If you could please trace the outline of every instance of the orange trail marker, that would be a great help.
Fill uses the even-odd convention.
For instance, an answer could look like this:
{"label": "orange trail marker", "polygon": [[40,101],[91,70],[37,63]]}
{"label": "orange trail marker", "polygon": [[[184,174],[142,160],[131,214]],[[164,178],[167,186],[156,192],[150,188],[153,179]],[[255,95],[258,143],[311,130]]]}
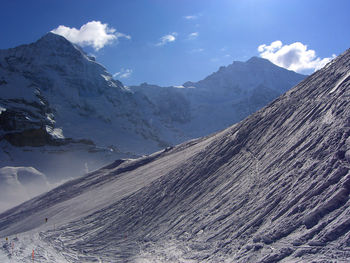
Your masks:
{"label": "orange trail marker", "polygon": [[34,248],[32,251],[32,259],[34,263]]}

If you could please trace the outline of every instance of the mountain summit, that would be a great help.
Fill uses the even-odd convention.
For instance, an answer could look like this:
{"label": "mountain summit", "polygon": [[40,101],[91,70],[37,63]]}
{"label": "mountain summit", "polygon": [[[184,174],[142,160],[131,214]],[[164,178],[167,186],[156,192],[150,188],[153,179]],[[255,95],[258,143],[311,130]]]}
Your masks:
{"label": "mountain summit", "polygon": [[49,32],[42,37],[37,41],[31,45],[29,46],[35,46],[35,48],[43,50],[51,50],[49,51],[57,54],[60,53],[64,53],[63,51],[70,54],[74,53],[74,49],[75,50],[81,51],[81,53],[83,53],[80,48],[74,44],[72,43],[62,36]]}
{"label": "mountain summit", "polygon": [[[34,247],[40,254],[40,260],[58,262],[59,258],[66,257],[72,262],[97,261],[120,262],[157,261],[192,262],[329,262],[349,262],[350,204],[350,101],[350,49],[269,105],[227,129],[207,137],[191,141],[136,160],[120,160],[84,177],[69,182],[45,194],[0,215],[0,236],[18,235],[19,248],[14,253],[16,260],[29,261],[26,249]],[[5,243],[1,250],[4,257],[10,257],[10,249]],[[44,217],[49,217],[49,225],[44,222]]]}

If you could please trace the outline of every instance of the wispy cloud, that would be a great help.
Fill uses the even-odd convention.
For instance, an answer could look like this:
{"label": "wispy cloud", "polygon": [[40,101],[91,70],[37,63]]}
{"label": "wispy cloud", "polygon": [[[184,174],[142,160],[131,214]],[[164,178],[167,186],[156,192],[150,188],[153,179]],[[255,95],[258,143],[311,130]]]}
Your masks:
{"label": "wispy cloud", "polygon": [[198,18],[198,15],[188,15],[183,17],[187,20],[193,20]]}
{"label": "wispy cloud", "polygon": [[188,39],[191,40],[196,39],[199,35],[199,33],[197,32],[192,32],[194,33],[190,33],[188,36]]}
{"label": "wispy cloud", "polygon": [[203,16],[203,14],[201,11],[200,13],[192,14],[184,16],[183,18],[187,20],[196,20]]}
{"label": "wispy cloud", "polygon": [[110,44],[119,39],[117,38],[122,38],[131,39],[131,36],[123,33],[117,32],[115,28],[109,27],[107,23],[104,24],[99,21],[91,21],[81,26],[80,29],[72,28],[61,25],[51,31],[53,33],[60,35],[64,37],[73,43],[83,46],[91,46],[97,51],[105,46]]}
{"label": "wispy cloud", "polygon": [[316,56],[316,52],[300,42],[296,42],[289,45],[285,45],[280,41],[278,40],[273,42],[269,45],[263,44],[258,47],[258,51],[260,54],[260,56],[269,60],[273,63],[277,65],[285,68],[291,70],[301,73],[309,73],[317,70],[321,68],[335,57],[333,53],[332,57],[320,58]]}
{"label": "wispy cloud", "polygon": [[204,51],[206,49],[202,48],[195,48],[197,49],[193,49],[192,48],[191,53],[200,53]]}
{"label": "wispy cloud", "polygon": [[173,42],[176,40],[177,34],[178,33],[174,32],[173,33],[166,35],[165,35],[161,37],[159,42],[155,45],[158,46],[162,46],[168,43]]}
{"label": "wispy cloud", "polygon": [[114,74],[113,75],[114,78],[129,78],[133,72],[133,70],[131,69],[126,69],[122,68],[119,72],[117,72]]}

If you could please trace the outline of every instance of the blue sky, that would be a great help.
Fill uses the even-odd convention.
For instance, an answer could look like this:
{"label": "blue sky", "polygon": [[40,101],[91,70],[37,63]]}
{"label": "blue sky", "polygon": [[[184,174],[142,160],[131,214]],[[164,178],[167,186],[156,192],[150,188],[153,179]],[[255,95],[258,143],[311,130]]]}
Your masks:
{"label": "blue sky", "polygon": [[350,1],[346,0],[183,0],[73,0],[37,0],[33,1],[1,0],[0,49],[10,48],[22,44],[33,42],[51,30],[70,37],[70,40],[82,45],[87,53],[95,55],[98,62],[104,65],[110,73],[127,85],[139,84],[143,82],[162,85],[180,85],[187,81],[197,81],[235,60],[245,61],[254,56],[262,56],[281,66],[304,73],[310,73],[331,59],[333,55],[338,55],[350,47]]}

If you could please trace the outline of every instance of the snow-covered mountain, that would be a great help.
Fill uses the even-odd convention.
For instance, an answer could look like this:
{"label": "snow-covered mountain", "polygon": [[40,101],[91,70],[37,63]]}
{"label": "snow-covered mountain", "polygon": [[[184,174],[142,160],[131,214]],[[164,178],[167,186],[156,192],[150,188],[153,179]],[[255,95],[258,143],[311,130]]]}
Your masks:
{"label": "snow-covered mountain", "polygon": [[[188,139],[204,136],[223,129],[233,124],[238,122],[259,109],[262,108],[305,78],[305,76],[285,69],[277,66],[262,58],[254,57],[245,62],[234,61],[232,64],[226,67],[222,67],[216,72],[202,80],[197,82],[186,82],[183,86],[175,87],[162,87],[144,84],[130,87],[133,91],[140,92],[148,97],[153,104],[157,106],[157,111],[163,120],[167,122],[167,127],[181,131],[182,136]],[[177,143],[182,142],[179,135],[180,140],[174,141]]]}
{"label": "snow-covered mountain", "polygon": [[[64,174],[73,169],[95,168],[119,157],[137,155],[153,152],[168,145],[159,138],[155,126],[148,123],[149,115],[152,115],[152,106],[144,96],[135,94],[125,87],[120,82],[113,79],[106,69],[84,53],[80,48],[58,35],[49,33],[36,42],[29,45],[20,46],[12,49],[0,51],[0,137],[1,142],[0,166],[10,165],[19,166],[33,166],[46,173],[51,174],[55,172]],[[70,167],[70,163],[77,163],[76,167]]]}
{"label": "snow-covered mountain", "polygon": [[32,248],[36,254],[35,262],[335,262],[346,262],[350,260],[349,246],[350,220],[350,120],[350,49],[269,105],[227,129],[207,137],[190,141],[136,160],[119,160],[100,170],[69,182],[0,215],[0,236],[9,238],[8,243],[3,238],[0,257],[3,262],[31,262]]}
{"label": "snow-covered mountain", "polygon": [[282,69],[263,59],[253,58],[246,62],[235,62],[227,67],[222,67],[219,71],[196,83],[185,83],[186,88],[162,88],[155,86],[143,85],[130,89],[112,78],[105,68],[83,52],[80,48],[59,35],[49,33],[34,43],[0,51],[0,167],[8,166],[33,167],[47,175],[50,180],[59,180],[63,177],[68,178],[96,169],[118,158],[133,157],[151,153],[168,146],[224,129],[273,100],[277,96],[299,82],[304,76]]}

